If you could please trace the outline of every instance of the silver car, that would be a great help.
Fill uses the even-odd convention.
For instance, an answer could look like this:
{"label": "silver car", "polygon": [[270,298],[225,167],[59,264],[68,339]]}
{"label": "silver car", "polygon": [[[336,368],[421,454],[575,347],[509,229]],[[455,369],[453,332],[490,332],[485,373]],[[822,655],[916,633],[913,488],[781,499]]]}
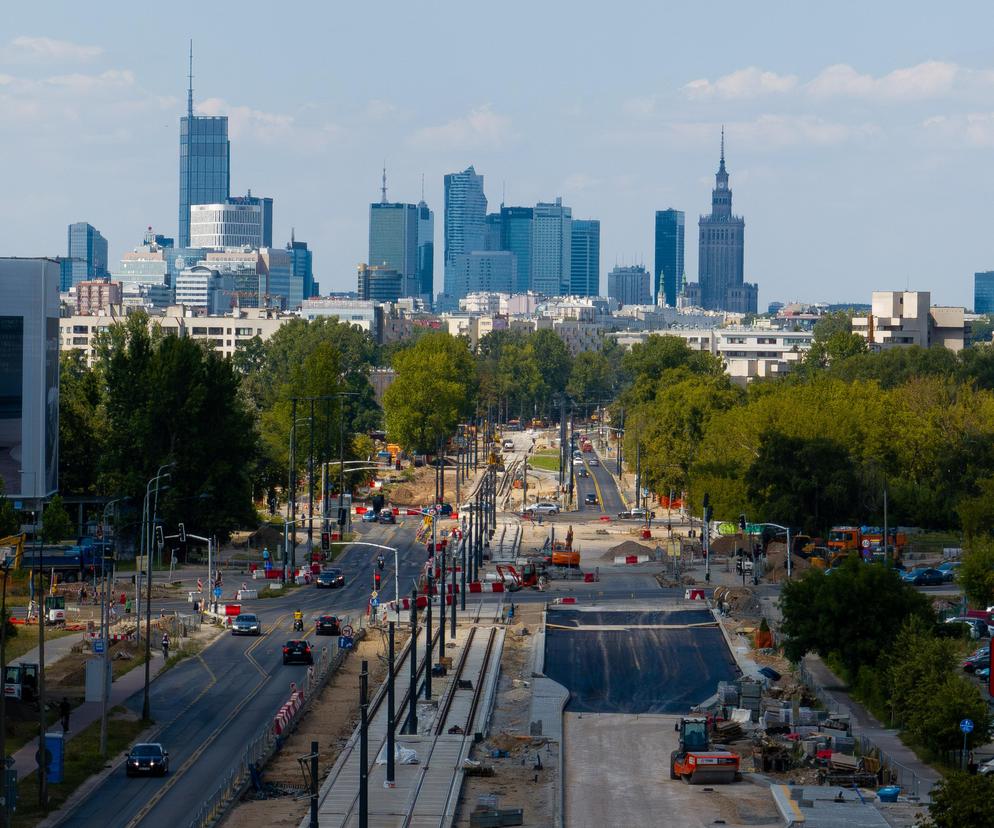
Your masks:
{"label": "silver car", "polygon": [[557,503],[549,502],[537,502],[526,507],[524,511],[533,513],[534,514],[547,514],[554,515],[559,513],[560,509]]}
{"label": "silver car", "polygon": [[261,622],[257,615],[249,613],[240,613],[234,620],[231,627],[232,635],[252,635],[257,636],[261,634]]}

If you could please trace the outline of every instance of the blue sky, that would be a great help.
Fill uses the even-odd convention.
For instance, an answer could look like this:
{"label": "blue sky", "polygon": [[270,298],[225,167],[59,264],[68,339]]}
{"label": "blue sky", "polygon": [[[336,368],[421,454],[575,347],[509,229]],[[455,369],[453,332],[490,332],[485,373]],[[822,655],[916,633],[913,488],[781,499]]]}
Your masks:
{"label": "blue sky", "polygon": [[231,117],[233,190],[275,197],[275,241],[288,241],[291,227],[314,248],[316,275],[324,289],[355,289],[355,264],[366,259],[368,202],[377,199],[381,164],[386,159],[390,200],[417,201],[423,172],[426,200],[436,212],[436,290],[441,287],[442,175],[473,165],[485,176],[489,204],[529,204],[561,195],[577,217],[602,220],[602,286],[614,263],[653,262],[653,210],[672,206],[688,213],[686,273],[697,279],[697,215],[708,210],[723,122],[735,211],[746,219],[746,278],[760,283],[760,306],[772,300],[868,301],[871,289],[931,289],[935,303],[972,305],[972,273],[994,268],[990,200],[994,143],[994,59],[989,47],[993,11],[987,3],[861,2],[582,2],[260,3],[200,2],[151,6],[121,2],[8,4],[0,46],[0,255],[64,254],[67,223],[88,220],[108,237],[112,262],[140,241],[146,226],[175,235],[178,185],[178,120],[184,109],[187,40],[194,37],[196,109]]}

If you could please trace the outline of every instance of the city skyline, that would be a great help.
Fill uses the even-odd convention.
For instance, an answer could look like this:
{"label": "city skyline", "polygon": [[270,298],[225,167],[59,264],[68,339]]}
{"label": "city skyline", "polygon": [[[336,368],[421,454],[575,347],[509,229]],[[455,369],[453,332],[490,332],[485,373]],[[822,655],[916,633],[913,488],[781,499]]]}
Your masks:
{"label": "city skyline", "polygon": [[[985,229],[986,154],[994,143],[994,119],[989,102],[994,75],[968,7],[950,13],[921,5],[899,40],[886,38],[895,4],[877,4],[858,33],[843,24],[852,2],[826,10],[721,8],[725,31],[750,30],[754,38],[724,38],[721,50],[698,50],[692,42],[662,56],[641,48],[656,22],[702,32],[708,17],[703,11],[622,6],[598,34],[611,46],[580,61],[578,19],[566,19],[546,47],[563,46],[570,76],[534,90],[522,85],[523,70],[510,64],[497,83],[472,56],[469,42],[452,44],[459,7],[445,3],[419,16],[398,9],[382,33],[387,46],[418,40],[422,71],[410,79],[372,67],[359,82],[344,82],[357,53],[349,38],[373,25],[370,11],[346,10],[331,50],[317,48],[320,32],[301,31],[293,55],[274,45],[276,60],[231,73],[221,43],[199,34],[223,22],[232,38],[248,35],[252,14],[234,20],[223,9],[199,8],[203,25],[192,31],[182,2],[175,20],[162,21],[154,46],[130,36],[127,24],[67,6],[60,19],[42,21],[25,8],[11,11],[8,39],[0,43],[0,101],[13,116],[4,127],[6,146],[24,162],[13,166],[2,221],[4,251],[17,255],[61,254],[66,225],[86,221],[108,238],[111,262],[140,242],[145,227],[176,236],[176,136],[186,106],[187,38],[195,36],[195,114],[229,118],[231,192],[264,191],[280,204],[273,244],[285,245],[292,227],[309,242],[323,291],[347,288],[367,246],[368,193],[385,156],[398,201],[415,202],[425,175],[425,203],[441,216],[443,173],[473,165],[488,180],[490,204],[535,204],[558,193],[577,215],[600,218],[602,263],[652,259],[654,211],[672,207],[690,216],[705,214],[720,124],[727,123],[728,153],[734,158],[737,209],[751,224],[744,275],[760,285],[760,308],[772,300],[844,301],[858,298],[868,278],[883,288],[930,289],[939,303],[971,305],[974,274],[994,265]],[[539,9],[534,32],[522,32],[508,22],[488,21],[488,40],[532,45],[553,10]],[[816,25],[826,35],[806,49],[784,32]],[[697,273],[697,244],[687,238],[685,274]],[[442,287],[442,256],[435,256],[435,290]],[[451,66],[462,61],[465,77],[452,77]],[[315,28],[330,13],[314,8]],[[955,229],[957,245],[941,244]]]}

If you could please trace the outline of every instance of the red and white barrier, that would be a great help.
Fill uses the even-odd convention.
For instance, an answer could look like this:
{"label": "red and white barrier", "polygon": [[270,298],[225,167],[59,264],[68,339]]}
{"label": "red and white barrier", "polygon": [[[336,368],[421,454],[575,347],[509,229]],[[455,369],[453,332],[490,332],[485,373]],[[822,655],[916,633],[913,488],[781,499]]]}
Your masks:
{"label": "red and white barrier", "polygon": [[[109,635],[109,641],[126,641],[135,640],[137,636],[124,634],[113,634]],[[90,632],[86,634],[89,639],[94,640],[102,637],[100,633],[94,632]]]}
{"label": "red and white barrier", "polygon": [[293,690],[289,700],[280,709],[276,714],[274,718],[274,733],[279,736],[285,731],[293,717],[300,708],[303,702],[303,692],[298,690]]}
{"label": "red and white barrier", "polygon": [[645,563],[650,560],[650,556],[646,554],[639,554],[641,555],[618,556],[614,556],[614,563],[616,564],[631,565]]}

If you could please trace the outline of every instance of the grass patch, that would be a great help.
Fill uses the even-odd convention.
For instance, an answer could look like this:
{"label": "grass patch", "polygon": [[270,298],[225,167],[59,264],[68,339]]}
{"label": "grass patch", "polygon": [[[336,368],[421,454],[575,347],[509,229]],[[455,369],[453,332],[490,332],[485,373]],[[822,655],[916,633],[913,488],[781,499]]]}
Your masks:
{"label": "grass patch", "polygon": [[536,453],[529,458],[528,462],[531,467],[548,471],[559,471],[560,461],[559,453],[554,451],[550,453],[549,451]]}
{"label": "grass patch", "polygon": [[180,647],[180,648],[169,657],[164,666],[162,672],[170,669],[184,659],[196,656],[204,649],[204,642],[197,640],[186,640]]}
{"label": "grass patch", "polygon": [[145,663],[145,654],[144,641],[135,643],[138,645],[133,657],[131,659],[115,658],[113,652],[111,656],[112,676],[116,680],[129,672],[133,669],[142,665]]}
{"label": "grass patch", "polygon": [[[6,750],[10,756],[18,750],[33,740],[37,739],[39,720],[39,712],[33,707],[8,700],[7,704],[6,739]],[[59,719],[56,703],[51,705],[46,714],[46,720],[49,727],[54,726]],[[14,716],[15,710],[18,715]]]}
{"label": "grass patch", "polygon": [[[104,768],[105,764],[100,754],[100,721],[93,723],[67,743],[63,782],[48,785],[49,805],[47,810],[39,807],[37,776],[36,772],[19,781],[17,810],[12,821],[13,828],[26,828],[37,824],[49,811],[54,810],[64,804],[71,794],[94,773]],[[108,756],[113,757],[128,747],[152,722],[119,718],[111,718],[108,722]],[[123,707],[115,707],[111,712],[118,715],[126,713]]]}
{"label": "grass patch", "polygon": [[[15,659],[23,655],[38,646],[38,628],[34,626],[25,626],[17,625],[17,635],[13,637],[7,637],[5,651],[7,664],[11,663]],[[80,635],[79,631],[70,631],[62,629],[46,627],[45,636],[46,643],[55,639],[75,634]]]}

